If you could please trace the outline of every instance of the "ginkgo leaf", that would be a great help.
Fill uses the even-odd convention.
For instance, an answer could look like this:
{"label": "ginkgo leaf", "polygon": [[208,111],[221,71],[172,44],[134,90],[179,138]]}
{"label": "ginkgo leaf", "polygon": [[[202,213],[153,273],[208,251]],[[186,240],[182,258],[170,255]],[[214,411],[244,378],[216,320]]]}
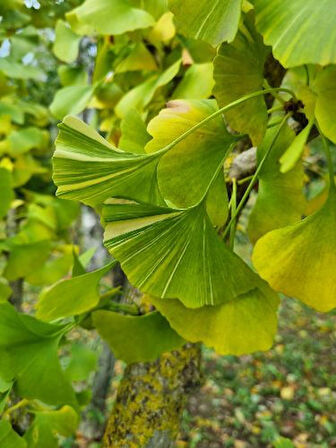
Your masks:
{"label": "ginkgo leaf", "polygon": [[[162,156],[158,166],[158,182],[160,190],[164,198],[177,207],[188,207],[195,204],[201,200],[207,191],[208,187],[236,140],[234,136],[228,132],[221,116],[214,119],[205,126],[198,129]],[[146,152],[153,153],[166,146],[182,134],[210,115],[218,110],[215,100],[175,100],[169,102],[166,109],[162,110],[159,115],[150,122],[147,129],[149,133],[153,138],[146,146]]]}
{"label": "ginkgo leaf", "polygon": [[215,349],[218,354],[225,355],[240,355],[262,350],[268,350],[272,345],[277,328],[277,311],[279,300],[277,296],[267,285],[260,281],[260,286],[222,305],[214,306],[206,306],[194,310],[187,308],[178,300],[169,301],[151,298],[149,299],[155,306],[168,320],[171,326],[182,336],[187,340],[193,342],[202,342],[206,345]]}
{"label": "ginkgo leaf", "polygon": [[190,99],[194,100],[205,99],[209,98],[211,96],[214,84],[213,73],[213,63],[202,63],[198,64],[193,64],[186,72],[182,80],[174,91],[171,99]]}
{"label": "ginkgo leaf", "polygon": [[326,312],[336,307],[336,279],[334,274],[336,267],[336,193],[332,187],[327,201],[320,210],[296,224],[272,231],[261,238],[255,246],[253,254],[253,263],[261,277],[265,279],[274,290],[282,292],[288,296],[297,298],[319,311]]}
{"label": "ginkgo leaf", "polygon": [[26,432],[24,438],[28,443],[29,448],[58,448],[59,446],[58,440],[56,435],[61,435],[64,437],[69,437],[74,434],[78,425],[79,416],[72,407],[66,405],[57,410],[52,410],[38,411],[34,412],[34,419],[32,424]]}
{"label": "ginkgo leaf", "polygon": [[317,5],[316,0],[254,0],[257,27],[263,36],[266,44],[271,45],[275,58],[279,60],[283,66],[287,68],[307,64],[314,64],[325,65],[336,63],[336,32],[334,24],[334,19],[336,12],[336,5],[334,0],[320,0]]}
{"label": "ginkgo leaf", "polygon": [[41,293],[37,307],[37,317],[44,320],[53,320],[80,314],[85,312],[95,307],[99,301],[99,295],[98,286],[101,279],[112,267],[114,263],[110,263],[102,268],[97,270],[80,275],[73,278],[62,280],[56,283]]}
{"label": "ginkgo leaf", "polygon": [[62,370],[57,355],[58,345],[61,338],[67,330],[66,326],[43,323],[28,315],[19,313],[8,303],[1,303],[0,308],[0,376],[7,381],[15,380],[18,394],[23,397],[38,399],[50,404],[69,404],[76,405],[75,395]]}
{"label": "ginkgo leaf", "polygon": [[117,359],[121,359],[127,363],[155,361],[162,353],[177,349],[183,345],[186,341],[182,338],[171,328],[166,319],[157,312],[152,312],[142,316],[126,316],[110,311],[99,311],[93,312],[93,321],[96,328],[101,337],[107,341]]}
{"label": "ginkgo leaf", "polygon": [[8,137],[10,147],[9,152],[11,156],[15,156],[29,151],[34,148],[35,149],[45,149],[48,145],[50,137],[48,132],[40,129],[36,127],[25,127],[25,128],[17,130],[11,133]]}
{"label": "ginkgo leaf", "polygon": [[124,0],[99,0],[99,3],[95,0],[86,0],[83,4],[65,15],[74,30],[80,34],[91,34],[95,32],[105,35],[116,35],[121,34],[138,29],[145,28],[152,26],[155,22],[154,18],[146,11],[132,6],[131,2]]}
{"label": "ginkgo leaf", "polygon": [[158,68],[154,57],[144,44],[143,42],[137,42],[130,50],[129,54],[121,60],[119,64],[116,66],[115,71],[117,73],[121,73],[131,71],[143,70],[154,71]]}
{"label": "ginkgo leaf", "polygon": [[101,203],[109,197],[130,197],[136,200],[152,202],[161,202],[156,180],[156,168],[159,157],[129,153],[119,150],[111,145],[90,127],[74,117],[66,117],[60,126],[60,132],[56,141],[56,150],[54,154],[54,169],[53,180],[58,187],[57,195],[67,199],[76,199],[88,204],[94,204]]}
{"label": "ginkgo leaf", "polygon": [[121,137],[119,141],[119,145],[120,149],[124,149],[130,152],[135,153],[141,154],[145,153],[145,147],[148,142],[151,138],[147,131],[145,122],[143,121],[140,113],[135,109],[131,109],[125,116],[121,122],[120,128],[121,130]]}
{"label": "ginkgo leaf", "polygon": [[281,173],[285,173],[293,169],[294,167],[300,159],[302,155],[303,151],[311,130],[314,124],[314,120],[310,120],[307,126],[297,135],[288,148],[283,154],[280,159],[281,166],[280,169]]}
{"label": "ginkgo leaf", "polygon": [[177,74],[180,68],[181,60],[178,60],[159,75],[152,76],[148,79],[127,92],[118,103],[115,108],[115,112],[119,118],[124,118],[128,112],[134,109],[138,110],[140,112],[148,105],[157,91],[162,87],[168,84]]}
{"label": "ginkgo leaf", "polygon": [[[251,17],[247,16],[244,21],[240,26],[238,33],[234,41],[231,44],[223,43],[219,49],[218,54],[214,61],[214,77],[215,81],[214,94],[220,106],[224,106],[235,100],[240,98],[245,95],[262,89],[264,78],[264,64],[268,51],[263,42],[262,38],[256,31]],[[265,102],[263,97],[259,97],[249,100],[229,111],[224,115],[233,129],[242,133],[248,133],[255,145],[260,143],[265,133],[267,122],[267,111]]]}
{"label": "ginkgo leaf", "polygon": [[209,43],[214,47],[224,41],[232,41],[236,34],[238,27],[241,11],[241,6],[242,0],[200,0],[196,2],[193,0],[170,0],[169,5],[170,10],[174,13],[177,30],[186,36],[203,40]]}
{"label": "ginkgo leaf", "polygon": [[19,434],[15,431],[13,429],[11,425],[8,421],[2,419],[1,421],[0,419],[0,444],[2,448],[26,448],[27,444],[25,440],[19,436]]}
{"label": "ginkgo leaf", "polygon": [[47,240],[43,240],[25,244],[10,244],[10,252],[9,259],[4,271],[4,276],[10,281],[25,277],[38,268],[42,266],[47,259],[49,255],[51,247],[51,242]]}
{"label": "ginkgo leaf", "polygon": [[232,252],[221,242],[202,205],[184,210],[179,210],[142,204],[107,204],[102,211],[106,226],[104,242],[107,248],[120,263],[130,282],[144,292],[160,298],[179,298],[187,307],[196,308],[205,305],[217,305],[230,301],[235,297],[256,287],[258,278],[239,257]]}
{"label": "ginkgo leaf", "polygon": [[335,143],[336,143],[336,124],[334,118],[336,111],[336,67],[331,66],[318,73],[314,84],[313,89],[317,96],[315,111],[315,116],[322,131],[325,136]]}
{"label": "ginkgo leaf", "polygon": [[50,110],[53,115],[57,118],[61,120],[67,115],[70,114],[76,115],[83,111],[88,105],[93,95],[95,87],[90,85],[71,85],[63,88],[57,91],[52,102],[50,106]]}
{"label": "ginkgo leaf", "polygon": [[81,37],[74,33],[71,29],[68,23],[62,20],[58,20],[55,27],[55,41],[53,47],[53,51],[57,58],[64,62],[71,63],[75,61],[78,55],[79,48],[79,44]]}
{"label": "ginkgo leaf", "polygon": [[10,207],[11,202],[14,198],[14,194],[12,186],[12,176],[10,171],[4,168],[0,167],[0,189],[1,193],[0,210],[0,218],[3,218],[7,213]]}
{"label": "ginkgo leaf", "polygon": [[[249,218],[248,229],[248,233],[250,240],[254,243],[262,236],[271,230],[295,223],[300,220],[305,208],[305,201],[303,193],[304,173],[301,161],[297,162],[289,172],[284,174],[280,172],[280,167],[279,160],[286,150],[295,140],[295,133],[287,125],[281,131],[276,140],[268,157],[265,161],[258,177],[259,181],[258,196]],[[273,140],[277,132],[276,128],[271,128],[267,132],[263,141],[257,151],[257,155],[258,163],[260,163]]]}

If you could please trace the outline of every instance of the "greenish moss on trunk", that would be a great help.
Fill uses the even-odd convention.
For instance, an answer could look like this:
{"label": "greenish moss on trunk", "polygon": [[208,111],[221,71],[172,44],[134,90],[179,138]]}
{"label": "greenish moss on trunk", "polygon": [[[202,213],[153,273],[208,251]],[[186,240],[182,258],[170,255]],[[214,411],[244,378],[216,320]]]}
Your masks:
{"label": "greenish moss on trunk", "polygon": [[201,360],[200,346],[194,344],[187,344],[179,350],[163,354],[157,361],[149,363],[137,363],[129,365],[126,369],[118,391],[116,402],[106,428],[103,447],[110,448],[173,448],[179,431],[181,415],[189,395],[201,382],[200,364]]}

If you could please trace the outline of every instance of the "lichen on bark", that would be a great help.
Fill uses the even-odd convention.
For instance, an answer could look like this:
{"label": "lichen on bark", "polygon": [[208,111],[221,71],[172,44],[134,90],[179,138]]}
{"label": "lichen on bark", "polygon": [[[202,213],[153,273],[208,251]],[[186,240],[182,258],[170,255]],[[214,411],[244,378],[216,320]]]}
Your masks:
{"label": "lichen on bark", "polygon": [[201,359],[200,348],[198,344],[187,344],[181,349],[163,354],[157,361],[149,363],[137,363],[127,366],[119,388],[114,408],[108,422],[103,443],[103,448],[173,448],[179,431],[181,415],[189,395],[200,385],[201,381],[200,363]]}

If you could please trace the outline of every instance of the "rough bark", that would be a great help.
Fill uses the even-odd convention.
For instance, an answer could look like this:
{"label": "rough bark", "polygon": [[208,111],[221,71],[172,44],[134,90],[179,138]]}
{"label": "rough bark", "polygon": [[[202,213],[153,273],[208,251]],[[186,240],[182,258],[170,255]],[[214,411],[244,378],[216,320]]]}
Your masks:
{"label": "rough bark", "polygon": [[108,422],[103,443],[103,448],[173,448],[179,431],[181,415],[189,395],[201,382],[200,364],[201,358],[199,346],[194,344],[186,344],[182,349],[163,354],[157,361],[149,363],[135,363],[127,367],[119,388],[114,408]]}

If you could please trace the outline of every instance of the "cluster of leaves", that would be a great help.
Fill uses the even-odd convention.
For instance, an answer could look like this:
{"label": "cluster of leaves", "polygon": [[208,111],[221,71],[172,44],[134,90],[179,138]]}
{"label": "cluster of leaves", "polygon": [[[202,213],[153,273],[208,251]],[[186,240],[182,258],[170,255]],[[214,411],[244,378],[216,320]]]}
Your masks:
{"label": "cluster of leaves", "polygon": [[[0,436],[5,442],[30,447],[57,446],[54,431],[66,436],[76,429],[76,413],[83,402],[58,361],[58,348],[76,325],[97,329],[120,359],[130,362],[155,360],[160,353],[179,347],[187,341],[202,342],[222,354],[237,355],[270,348],[277,328],[278,291],[293,296],[322,312],[335,308],[335,253],[336,190],[328,140],[336,144],[336,130],[333,118],[336,91],[333,0],[325,0],[317,11],[312,0],[253,0],[198,1],[186,0],[93,0],[38,3],[13,0],[0,7],[2,42],[0,64],[0,124],[2,129],[0,182],[4,192],[0,210],[3,223],[0,331],[0,371],[2,406],[7,407],[12,387],[35,416],[32,427],[19,439],[7,421],[15,405],[5,409]],[[142,316],[137,307],[119,305],[113,300],[118,292],[112,289],[101,294],[99,283],[116,261],[89,273],[84,270],[90,254],[78,257],[69,242],[69,228],[77,215],[77,206],[63,199],[79,201],[94,208],[100,214],[105,230],[104,244],[121,266],[131,284],[143,293],[141,308],[157,309]],[[307,140],[317,136],[317,151],[326,152],[330,176],[325,190],[317,200],[309,201],[303,189],[309,190],[303,167],[310,163],[304,149]],[[248,233],[254,247],[253,262],[257,272],[233,250],[238,217],[258,180],[258,196],[249,218]],[[49,287],[39,294],[35,316],[19,313],[6,300],[14,295],[8,282],[23,281],[32,285]],[[252,145],[257,146],[257,168],[252,178],[239,181],[229,175],[230,163],[239,150]],[[60,199],[54,198],[50,177],[50,137],[56,119],[61,120],[54,157],[53,176]],[[269,61],[285,76],[275,80],[266,74]],[[13,215],[21,223],[12,235],[5,231]],[[316,36],[315,23],[320,23],[322,31]],[[50,430],[49,420],[60,421]],[[82,114],[83,121],[73,115]]]}

